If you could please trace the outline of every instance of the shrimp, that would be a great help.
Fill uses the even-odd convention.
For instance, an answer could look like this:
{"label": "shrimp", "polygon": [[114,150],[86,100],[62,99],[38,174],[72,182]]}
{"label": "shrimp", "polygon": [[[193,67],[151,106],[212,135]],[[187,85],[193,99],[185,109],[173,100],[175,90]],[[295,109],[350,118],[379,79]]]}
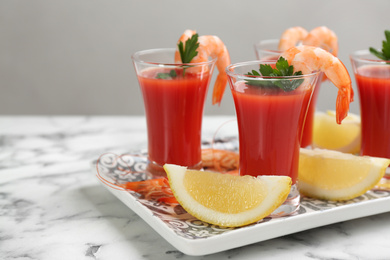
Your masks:
{"label": "shrimp", "polygon": [[213,149],[202,149],[202,166],[205,168],[209,168],[219,172],[226,172],[231,173],[232,170],[237,170],[239,165],[239,156],[240,155],[235,152],[225,150]]}
{"label": "shrimp", "polygon": [[349,105],[353,100],[353,91],[350,77],[348,72],[343,63],[336,57],[327,51],[321,48],[312,46],[303,45],[301,46],[293,47],[281,54],[289,63],[289,64],[294,66],[294,71],[302,71],[303,74],[311,73],[315,71],[322,71],[334,85],[339,89],[336,104],[336,120],[338,124],[347,116],[349,109]]}
{"label": "shrimp", "polygon": [[[331,30],[325,26],[321,26],[315,28],[311,30],[307,36],[302,42],[303,45],[307,45],[312,46],[319,47],[330,52],[335,56],[337,57],[338,53],[338,38],[336,34]],[[322,81],[326,81],[328,77],[324,76],[323,75]]]}
{"label": "shrimp", "polygon": [[302,44],[305,45],[320,47],[330,52],[335,56],[337,57],[338,53],[338,39],[336,34],[331,30],[325,26],[319,26],[321,27],[317,27],[310,31],[308,35],[303,39]]}
{"label": "shrimp", "polygon": [[[204,62],[208,61],[209,57],[213,58],[217,58],[216,65],[219,72],[213,88],[212,103],[213,105],[217,103],[220,104],[227,82],[228,78],[225,69],[230,63],[230,56],[226,47],[219,37],[215,36],[207,35],[198,37],[199,46],[197,50],[198,52],[197,57],[196,55],[190,63],[197,63]],[[190,30],[186,30],[182,36],[180,37],[179,41],[184,42],[194,34],[197,32]],[[176,50],[175,57],[175,62],[181,62],[180,56]]]}
{"label": "shrimp", "polygon": [[295,46],[299,43],[298,42],[302,41],[306,38],[308,34],[307,30],[302,27],[296,26],[298,27],[292,27],[288,29],[283,32],[279,42],[278,49],[281,51],[285,51],[290,48]]}
{"label": "shrimp", "polygon": [[[170,204],[179,204],[175,197],[170,187],[168,179],[164,176],[163,178],[151,179],[141,181],[131,182],[127,182],[120,184],[115,184],[115,185],[127,190],[131,190],[140,194],[142,199],[153,200]],[[214,170],[221,173],[226,173],[236,175],[238,174],[239,155],[235,152],[222,150],[212,149],[202,149],[202,166],[206,169]]]}
{"label": "shrimp", "polygon": [[128,190],[134,191],[138,193],[145,199],[152,200],[156,200],[162,202],[174,204],[178,204],[178,203],[172,192],[170,188],[169,183],[167,178],[160,178],[156,179],[153,179],[141,181],[133,182],[127,182],[118,186]]}

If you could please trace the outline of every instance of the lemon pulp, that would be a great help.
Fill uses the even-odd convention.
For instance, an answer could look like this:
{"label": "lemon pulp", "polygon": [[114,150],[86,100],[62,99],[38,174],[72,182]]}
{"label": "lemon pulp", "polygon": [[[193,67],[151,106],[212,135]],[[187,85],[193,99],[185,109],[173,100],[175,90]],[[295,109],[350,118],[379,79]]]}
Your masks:
{"label": "lemon pulp", "polygon": [[298,187],[300,192],[304,195],[315,198],[331,200],[346,200],[354,198],[363,194],[367,191],[375,186],[384,175],[386,169],[390,162],[388,159],[364,156],[358,156],[341,152],[323,149],[307,149],[301,148],[299,160],[299,176]]}
{"label": "lemon pulp", "polygon": [[164,168],[167,174],[172,191],[176,199],[187,212],[202,221],[213,224],[226,227],[236,227],[246,225],[260,220],[269,215],[285,201],[290,191],[291,183],[291,178],[284,176],[261,176],[256,178],[251,176],[237,176],[206,171],[201,171],[189,170],[185,167],[165,163]]}
{"label": "lemon pulp", "polygon": [[343,120],[341,124],[337,124],[336,121],[335,111],[327,111],[327,113],[320,112],[316,112],[314,120],[313,129],[313,146],[317,148],[335,150],[347,153],[357,153],[360,151],[361,141],[361,130],[360,117],[356,115],[351,113]]}
{"label": "lemon pulp", "polygon": [[[242,176],[241,178],[237,176],[218,174],[219,173],[211,174],[204,174],[204,172],[191,170],[192,174],[186,174],[184,181],[184,185],[190,195],[198,202],[206,207],[215,209],[217,211],[225,213],[237,213],[252,209],[259,205],[267,194],[267,190],[264,183],[258,181],[250,176]],[[199,187],[203,187],[203,189],[199,189]],[[204,175],[202,176],[196,176],[198,175]]]}

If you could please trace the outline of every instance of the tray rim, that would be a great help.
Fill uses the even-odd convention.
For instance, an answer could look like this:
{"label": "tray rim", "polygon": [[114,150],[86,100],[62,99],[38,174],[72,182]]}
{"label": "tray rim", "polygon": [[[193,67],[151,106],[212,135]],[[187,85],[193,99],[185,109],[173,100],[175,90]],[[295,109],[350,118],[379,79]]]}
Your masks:
{"label": "tray rim", "polygon": [[[187,255],[198,256],[212,254],[279,237],[323,226],[340,222],[383,213],[390,211],[390,196],[363,201],[360,201],[324,210],[314,211],[285,218],[279,218],[269,222],[260,223],[257,225],[251,225],[232,230],[228,232],[209,237],[202,239],[191,239],[180,236],[165,224],[160,218],[156,217],[152,211],[143,205],[133,196],[127,191],[114,189],[108,186],[99,180],[99,182],[123,203],[133,211],[175,248]],[[93,173],[97,174],[94,162],[91,163]]]}

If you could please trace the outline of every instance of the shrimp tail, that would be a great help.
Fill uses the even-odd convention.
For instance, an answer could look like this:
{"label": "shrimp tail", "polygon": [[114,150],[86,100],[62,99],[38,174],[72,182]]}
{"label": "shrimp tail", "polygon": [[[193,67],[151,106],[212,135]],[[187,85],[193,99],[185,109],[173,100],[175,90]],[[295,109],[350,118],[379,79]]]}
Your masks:
{"label": "shrimp tail", "polygon": [[342,120],[348,115],[349,107],[350,102],[353,102],[353,98],[354,94],[353,90],[351,86],[347,86],[349,87],[341,87],[339,88],[336,102],[336,120],[337,124],[341,124]]}
{"label": "shrimp tail", "polygon": [[220,105],[226,86],[227,82],[227,78],[226,74],[219,74],[214,85],[212,99],[212,104],[214,105],[218,103],[218,105]]}
{"label": "shrimp tail", "polygon": [[346,90],[340,89],[339,88],[336,103],[336,120],[337,124],[341,124],[342,120],[346,117],[347,117],[349,109],[349,100],[348,96],[345,91]]}
{"label": "shrimp tail", "polygon": [[203,61],[208,59],[208,57],[217,58],[216,65],[219,73],[216,80],[214,84],[212,99],[212,104],[220,104],[225,90],[228,78],[225,69],[230,63],[230,56],[228,51],[226,47],[220,38],[216,36],[205,35],[199,37],[200,48],[198,50],[198,55],[193,59],[196,61]]}

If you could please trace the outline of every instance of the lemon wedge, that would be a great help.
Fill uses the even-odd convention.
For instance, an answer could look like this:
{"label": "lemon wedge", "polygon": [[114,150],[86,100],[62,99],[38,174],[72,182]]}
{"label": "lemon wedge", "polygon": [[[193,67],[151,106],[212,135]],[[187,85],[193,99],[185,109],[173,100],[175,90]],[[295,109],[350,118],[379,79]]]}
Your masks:
{"label": "lemon wedge", "polygon": [[336,115],[335,111],[327,111],[326,113],[322,112],[316,112],[314,120],[313,129],[313,147],[317,148],[334,150],[347,153],[357,153],[360,151],[361,143],[361,125],[359,116],[351,113],[343,120],[341,124],[336,124]]}
{"label": "lemon wedge", "polygon": [[186,211],[195,217],[205,222],[225,227],[237,227],[253,223],[262,219],[270,214],[282,204],[286,199],[289,193],[291,185],[291,178],[283,176],[262,176],[257,178],[250,176],[238,176],[206,171],[189,170],[185,167],[165,163],[164,168],[167,174],[172,191],[177,200]]}
{"label": "lemon wedge", "polygon": [[300,148],[299,165],[298,188],[301,194],[310,197],[328,200],[340,201],[352,199],[361,195],[376,185],[384,175],[387,167],[390,163],[390,159],[364,156],[358,156],[346,153],[336,151],[321,149],[308,149]]}

